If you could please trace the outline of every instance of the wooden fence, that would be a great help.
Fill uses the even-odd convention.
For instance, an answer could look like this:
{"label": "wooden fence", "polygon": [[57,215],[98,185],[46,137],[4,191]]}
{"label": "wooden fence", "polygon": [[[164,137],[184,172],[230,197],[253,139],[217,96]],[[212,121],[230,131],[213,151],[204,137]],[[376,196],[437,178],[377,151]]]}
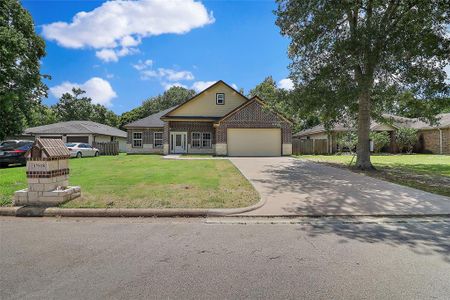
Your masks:
{"label": "wooden fence", "polygon": [[294,155],[305,154],[327,154],[328,152],[328,144],[326,139],[293,139],[293,146],[292,144],[293,150],[292,148],[293,152]]}
{"label": "wooden fence", "polygon": [[93,147],[99,149],[99,154],[102,155],[118,155],[119,153],[119,143],[118,141],[115,141],[111,142],[93,142]]}

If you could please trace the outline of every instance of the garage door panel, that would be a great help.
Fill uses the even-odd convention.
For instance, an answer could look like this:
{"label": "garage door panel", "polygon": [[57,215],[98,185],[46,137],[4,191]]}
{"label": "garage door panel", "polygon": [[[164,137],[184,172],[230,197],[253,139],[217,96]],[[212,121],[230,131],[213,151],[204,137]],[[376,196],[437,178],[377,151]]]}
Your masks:
{"label": "garage door panel", "polygon": [[87,136],[67,136],[67,142],[70,143],[89,143],[89,137]]}
{"label": "garage door panel", "polygon": [[227,132],[228,156],[281,156],[281,129],[277,128],[229,128]]}

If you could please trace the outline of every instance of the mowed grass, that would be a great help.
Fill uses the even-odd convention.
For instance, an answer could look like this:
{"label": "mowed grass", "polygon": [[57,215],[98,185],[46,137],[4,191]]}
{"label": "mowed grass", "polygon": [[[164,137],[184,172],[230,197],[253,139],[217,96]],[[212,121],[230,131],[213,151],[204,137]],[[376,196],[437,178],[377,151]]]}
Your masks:
{"label": "mowed grass", "polygon": [[[430,192],[450,197],[450,155],[405,154],[393,155],[380,154],[382,155],[371,155],[371,161],[377,170],[372,172],[363,172],[367,175]],[[306,159],[353,169],[349,165],[352,159],[352,155],[302,155],[297,157]]]}
{"label": "mowed grass", "polygon": [[[69,180],[70,185],[80,185],[82,190],[82,197],[66,203],[63,207],[103,208],[107,207],[130,208],[230,208],[247,206],[255,203],[259,200],[259,196],[252,186],[229,160],[167,160],[155,155],[122,155],[117,156],[76,159],[70,159],[70,166],[71,172]],[[0,180],[2,205],[11,205],[12,194],[15,190],[26,187],[25,169],[21,167],[0,169]]]}
{"label": "mowed grass", "polygon": [[[446,176],[450,177],[450,155],[438,155],[416,154],[407,155],[406,153],[401,155],[372,155],[371,158],[372,164],[377,168],[382,168],[386,167],[395,168],[399,168],[416,172],[429,174]],[[317,161],[338,163],[348,165],[352,159],[352,155],[302,155],[301,158],[309,159]],[[352,162],[354,163],[357,158]]]}

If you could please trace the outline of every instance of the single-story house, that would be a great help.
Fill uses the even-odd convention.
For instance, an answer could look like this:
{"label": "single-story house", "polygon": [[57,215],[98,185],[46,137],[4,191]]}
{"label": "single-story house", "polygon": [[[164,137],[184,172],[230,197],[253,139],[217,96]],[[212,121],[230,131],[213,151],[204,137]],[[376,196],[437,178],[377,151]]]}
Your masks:
{"label": "single-story house", "polygon": [[[450,113],[444,113],[437,116],[440,124],[433,126],[416,118],[409,118],[385,114],[384,117],[388,120],[385,124],[374,121],[371,122],[370,131],[385,131],[389,133],[391,140],[390,145],[383,150],[387,152],[396,153],[399,151],[395,138],[395,133],[398,128],[402,127],[415,128],[418,132],[418,143],[415,148],[416,152],[422,152],[440,154],[450,154]],[[300,139],[327,140],[328,153],[334,153],[339,151],[338,137],[341,134],[354,129],[339,123],[337,123],[331,130],[327,131],[323,125],[319,125],[299,132],[293,135],[293,140]],[[371,142],[371,150],[373,150],[373,145]]]}
{"label": "single-story house", "polygon": [[128,133],[127,148],[127,153],[153,153],[166,154],[173,153],[210,154],[224,156],[271,156],[292,155],[292,122],[279,113],[272,110],[258,97],[248,98],[221,80],[179,105],[125,125]]}
{"label": "single-story house", "polygon": [[126,132],[110,126],[90,121],[69,121],[67,122],[62,122],[30,128],[28,128],[23,132],[33,136],[36,138],[56,138],[61,139],[66,143],[87,143],[92,145],[95,142],[104,142],[119,141],[119,151],[124,152],[126,151],[126,142],[127,134]]}

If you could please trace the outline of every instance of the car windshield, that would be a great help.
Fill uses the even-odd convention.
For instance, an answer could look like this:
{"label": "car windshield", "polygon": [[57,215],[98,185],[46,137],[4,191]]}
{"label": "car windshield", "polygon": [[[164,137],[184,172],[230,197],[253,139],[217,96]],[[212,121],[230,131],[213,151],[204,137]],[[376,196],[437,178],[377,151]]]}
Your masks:
{"label": "car windshield", "polygon": [[25,151],[29,150],[32,146],[32,143],[28,143],[24,145],[23,146],[18,148],[18,150],[22,150]]}
{"label": "car windshield", "polygon": [[66,147],[74,147],[77,145],[74,143],[66,143],[66,145],[65,143]]}
{"label": "car windshield", "polygon": [[1,143],[0,146],[5,147],[11,147],[16,145],[18,143],[15,141],[5,141]]}

